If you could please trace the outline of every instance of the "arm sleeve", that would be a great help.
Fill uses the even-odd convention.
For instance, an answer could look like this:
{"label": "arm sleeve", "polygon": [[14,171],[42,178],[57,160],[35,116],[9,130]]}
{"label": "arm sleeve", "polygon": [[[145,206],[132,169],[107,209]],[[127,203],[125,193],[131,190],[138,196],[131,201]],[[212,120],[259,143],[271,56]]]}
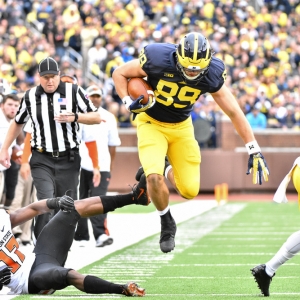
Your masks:
{"label": "arm sleeve", "polygon": [[28,163],[29,159],[29,157],[31,154],[31,146],[30,142],[31,138],[31,134],[28,132],[27,131],[24,142],[24,146],[22,158],[22,163]]}
{"label": "arm sleeve", "polygon": [[96,141],[92,141],[90,142],[85,142],[86,145],[88,149],[89,155],[91,159],[93,164],[93,168],[99,168],[98,159],[98,154],[97,145]]}

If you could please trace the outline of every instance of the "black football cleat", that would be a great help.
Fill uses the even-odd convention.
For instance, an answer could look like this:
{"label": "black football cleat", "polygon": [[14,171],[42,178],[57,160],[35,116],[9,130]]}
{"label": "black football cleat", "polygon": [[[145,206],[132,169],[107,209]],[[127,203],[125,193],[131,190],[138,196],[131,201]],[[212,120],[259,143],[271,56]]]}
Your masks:
{"label": "black football cleat", "polygon": [[130,282],[122,286],[123,290],[122,294],[129,297],[141,297],[145,296],[145,289],[138,286],[137,284],[133,282]]}
{"label": "black football cleat", "polygon": [[266,266],[265,264],[260,264],[262,265],[259,265],[250,270],[251,271],[254,278],[257,283],[258,287],[263,295],[266,296],[270,296],[269,289],[272,279],[275,275],[275,274],[271,277],[267,274],[265,270]]}
{"label": "black football cleat", "polygon": [[[142,166],[138,168],[138,170],[135,177],[136,181],[140,181],[140,179],[142,175],[143,173],[144,175],[144,170]],[[166,169],[169,165],[170,167],[170,164],[166,155],[165,159],[164,174]]]}
{"label": "black football cleat", "polygon": [[142,174],[142,175],[138,184],[133,187],[133,193],[135,204],[139,205],[143,205],[145,206],[149,205],[151,201],[147,191],[147,186],[145,174]]}
{"label": "black football cleat", "polygon": [[139,168],[135,176],[136,181],[140,181],[140,179],[142,175],[143,173],[144,175],[144,170],[142,166],[140,167]]}
{"label": "black football cleat", "polygon": [[175,221],[172,216],[169,209],[169,211],[165,215],[161,216],[161,229],[160,242],[159,240],[161,251],[165,253],[171,252],[175,247],[175,236],[177,228],[176,225]]}

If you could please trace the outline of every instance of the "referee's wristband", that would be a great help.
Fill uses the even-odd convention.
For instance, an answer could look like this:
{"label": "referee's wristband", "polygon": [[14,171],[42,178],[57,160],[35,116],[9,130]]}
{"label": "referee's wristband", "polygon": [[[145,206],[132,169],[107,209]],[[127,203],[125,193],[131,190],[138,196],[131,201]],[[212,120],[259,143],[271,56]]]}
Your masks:
{"label": "referee's wristband", "polygon": [[74,113],[74,122],[77,122],[78,118],[78,113]]}
{"label": "referee's wristband", "polygon": [[261,152],[261,150],[257,142],[258,141],[252,141],[248,143],[245,146],[249,155]]}
{"label": "referee's wristband", "polygon": [[133,101],[130,96],[126,96],[122,98],[122,102],[123,102],[127,110],[129,110],[129,106],[131,105]]}

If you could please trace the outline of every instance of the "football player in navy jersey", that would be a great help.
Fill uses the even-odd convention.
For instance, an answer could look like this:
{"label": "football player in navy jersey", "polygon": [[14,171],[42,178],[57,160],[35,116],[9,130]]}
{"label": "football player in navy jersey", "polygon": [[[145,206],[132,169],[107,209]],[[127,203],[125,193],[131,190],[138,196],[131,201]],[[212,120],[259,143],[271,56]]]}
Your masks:
{"label": "football player in navy jersey", "polygon": [[[173,251],[175,244],[176,224],[170,212],[169,203],[169,191],[164,181],[164,175],[168,178],[174,187],[183,198],[192,199],[198,195],[200,187],[200,165],[201,159],[199,146],[195,139],[192,121],[190,114],[195,103],[201,94],[210,93],[215,101],[231,120],[236,130],[244,142],[249,155],[247,175],[253,170],[253,182],[261,184],[263,176],[267,182],[269,173],[268,168],[252,130],[236,100],[225,84],[226,74],[224,63],[219,59],[214,57],[208,41],[201,33],[192,32],[183,36],[178,45],[166,43],[156,43],[145,46],[141,51],[138,59],[126,63],[116,69],[112,75],[117,92],[128,110],[136,114],[139,157],[142,165],[142,171],[146,174],[149,195],[161,217],[161,226],[160,247],[163,253]],[[149,98],[147,104],[142,104],[143,96],[136,99],[131,99],[127,90],[128,78],[146,77],[155,92],[149,91]],[[165,164],[165,156],[167,155],[170,165]]]}

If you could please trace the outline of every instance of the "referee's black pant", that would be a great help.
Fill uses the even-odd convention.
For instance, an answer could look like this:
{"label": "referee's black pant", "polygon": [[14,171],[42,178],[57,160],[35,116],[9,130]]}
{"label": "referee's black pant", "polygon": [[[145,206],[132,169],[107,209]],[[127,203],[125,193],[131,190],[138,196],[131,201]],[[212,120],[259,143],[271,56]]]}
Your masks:
{"label": "referee's black pant", "polygon": [[[77,200],[77,191],[81,158],[78,151],[74,151],[74,160],[70,161],[69,155],[61,157],[54,157],[46,155],[37,151],[32,151],[32,156],[30,160],[30,165],[34,184],[36,188],[38,200],[62,196],[68,191],[68,195]],[[52,211],[51,213],[47,213],[36,217],[35,221],[34,232],[35,238],[37,238],[43,228],[49,221],[57,211]]]}

